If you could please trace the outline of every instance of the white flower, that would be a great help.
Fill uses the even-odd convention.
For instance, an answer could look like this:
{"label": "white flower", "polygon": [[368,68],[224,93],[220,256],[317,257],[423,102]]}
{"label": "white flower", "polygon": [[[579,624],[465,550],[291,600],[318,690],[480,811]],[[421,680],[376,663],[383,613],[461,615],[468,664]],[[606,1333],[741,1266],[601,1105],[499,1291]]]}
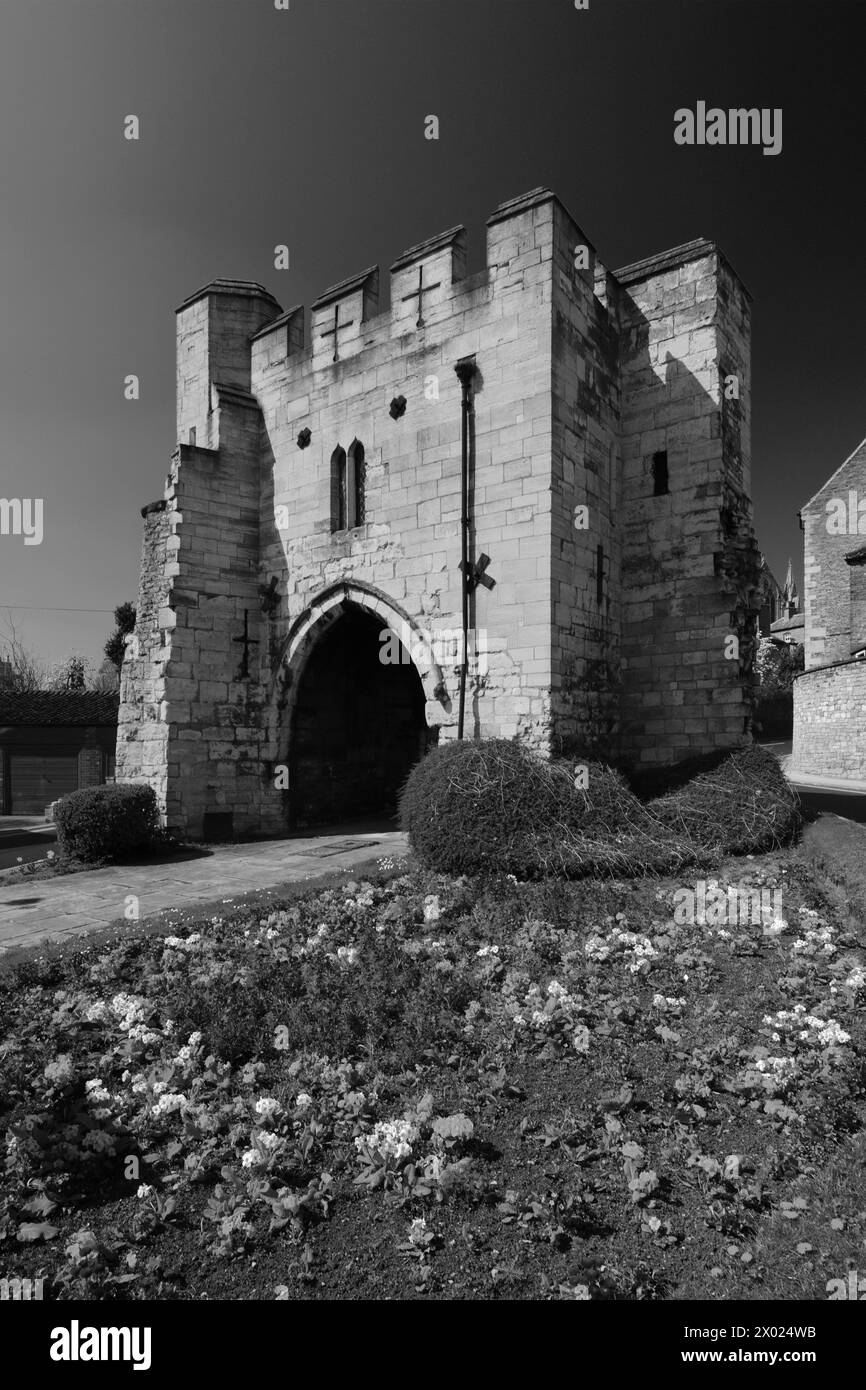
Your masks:
{"label": "white flower", "polygon": [[[840,1045],[850,1042],[850,1034],[841,1028],[835,1019],[824,1019],[806,1012],[804,1004],[797,1004],[790,1010],[780,1010],[775,1016],[768,1015],[764,1017],[764,1024],[787,1033],[790,1039],[795,1035],[805,1046],[829,1046]],[[780,1041],[780,1032],[770,1033],[774,1041]]]}
{"label": "white flower", "polygon": [[279,1102],[273,1097],[261,1097],[256,1102],[254,1107],[256,1114],[264,1118],[272,1118],[280,1109]]}
{"label": "white flower", "polygon": [[653,1006],[663,1013],[669,1013],[678,1015],[686,1004],[686,999],[683,997],[671,997],[656,993],[653,998]]}
{"label": "white flower", "polygon": [[138,1187],[136,1196],[140,1199],[148,1198],[154,1191],[153,1186],[146,1184],[142,1184]]}
{"label": "white flower", "polygon": [[358,1136],[355,1140],[356,1148],[362,1153],[366,1150],[377,1153],[384,1159],[393,1158],[398,1160],[409,1157],[412,1151],[412,1145],[417,1141],[419,1134],[417,1128],[408,1120],[378,1121],[370,1134],[365,1136]]}
{"label": "white flower", "polygon": [[786,1057],[772,1057],[756,1059],[755,1066],[758,1071],[780,1077],[795,1071],[797,1066],[795,1059]]}
{"label": "white flower", "polygon": [[178,1093],[174,1093],[166,1092],[161,1094],[153,1113],[157,1116],[161,1116],[172,1113],[179,1110],[183,1107],[188,1104],[185,1095]]}
{"label": "white flower", "polygon": [[309,1108],[313,1104],[313,1100],[312,1096],[302,1090],[295,1099],[295,1104],[296,1108],[301,1109]]}
{"label": "white flower", "polygon": [[63,1082],[71,1079],[75,1071],[70,1054],[61,1054],[53,1061],[46,1064],[43,1074],[46,1080],[53,1082]]}
{"label": "white flower", "polygon": [[431,894],[425,897],[423,910],[425,922],[431,922],[439,920],[441,913],[440,901],[438,895]]}
{"label": "white flower", "polygon": [[263,1155],[256,1149],[248,1149],[243,1153],[241,1161],[243,1167],[249,1168],[263,1165],[265,1161]]}
{"label": "white flower", "polygon": [[840,1027],[836,1021],[832,1020],[828,1020],[825,1026],[819,1030],[817,1034],[819,1042],[825,1045],[838,1045],[848,1043],[851,1039],[851,1035]]}
{"label": "white flower", "polygon": [[418,1246],[424,1244],[427,1231],[427,1225],[426,1220],[423,1216],[411,1221],[408,1235],[408,1239],[411,1244]]}

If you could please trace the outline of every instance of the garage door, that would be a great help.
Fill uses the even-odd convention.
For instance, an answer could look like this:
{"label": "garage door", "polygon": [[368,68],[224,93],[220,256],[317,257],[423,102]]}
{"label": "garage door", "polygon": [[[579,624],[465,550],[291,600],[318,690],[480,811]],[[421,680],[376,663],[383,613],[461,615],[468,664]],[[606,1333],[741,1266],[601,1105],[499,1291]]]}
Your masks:
{"label": "garage door", "polygon": [[78,783],[78,756],[43,756],[12,753],[10,761],[11,814],[27,815],[41,815],[49,804],[57,798],[77,789]]}

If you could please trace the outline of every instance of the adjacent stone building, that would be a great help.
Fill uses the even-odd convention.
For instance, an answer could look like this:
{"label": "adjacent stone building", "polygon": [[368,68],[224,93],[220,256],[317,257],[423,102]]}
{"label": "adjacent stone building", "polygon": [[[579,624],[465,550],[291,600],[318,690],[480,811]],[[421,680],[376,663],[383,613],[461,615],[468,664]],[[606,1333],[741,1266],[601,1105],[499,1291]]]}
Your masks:
{"label": "adjacent stone building", "polygon": [[224,280],[207,284],[177,310],[177,445],[162,499],[146,508],[138,622],[123,665],[117,778],[152,782],[168,824],[195,834],[277,830],[390,807],[409,768],[435,740],[459,737],[463,737],[517,736],[544,752],[595,750],[644,772],[749,740],[759,557],[750,524],[750,298],[717,246],[701,239],[611,273],[555,194],[541,188],[499,206],[487,223],[486,266],[467,276],[464,228],[456,227],[410,249],[391,266],[388,304],[375,266],[332,287],[311,306],[284,309],[260,285]]}
{"label": "adjacent stone building", "polygon": [[804,536],[805,671],[795,680],[792,764],[794,772],[839,779],[866,779],[866,443],[865,439],[799,512]]}

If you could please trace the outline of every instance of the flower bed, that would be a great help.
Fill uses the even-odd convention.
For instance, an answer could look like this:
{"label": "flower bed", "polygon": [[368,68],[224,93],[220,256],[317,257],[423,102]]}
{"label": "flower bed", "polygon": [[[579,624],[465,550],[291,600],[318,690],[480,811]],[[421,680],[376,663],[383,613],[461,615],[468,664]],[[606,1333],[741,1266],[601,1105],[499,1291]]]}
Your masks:
{"label": "flower bed", "polygon": [[374,879],[345,882],[262,912],[232,908],[229,915],[27,961],[0,979],[0,1107],[6,1159],[0,1220],[5,1275],[43,1277],[56,1298],[512,1298],[817,1297],[862,1245],[864,1214],[850,1170],[862,1117],[864,957],[804,870],[781,852],[719,873],[715,888],[783,891],[784,917],[745,926],[678,923],[672,882],[479,882],[384,865]]}

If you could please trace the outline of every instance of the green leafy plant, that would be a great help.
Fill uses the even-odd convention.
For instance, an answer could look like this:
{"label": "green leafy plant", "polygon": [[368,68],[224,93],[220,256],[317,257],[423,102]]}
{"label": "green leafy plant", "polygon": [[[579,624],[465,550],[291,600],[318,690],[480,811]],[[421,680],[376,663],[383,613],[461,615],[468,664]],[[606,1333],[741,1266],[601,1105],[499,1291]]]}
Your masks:
{"label": "green leafy plant", "polygon": [[61,854],[65,858],[91,863],[114,859],[125,853],[151,848],[158,840],[159,820],[155,794],[151,786],[137,784],[123,784],[92,787],[78,790],[61,799],[55,808],[55,822]]}

